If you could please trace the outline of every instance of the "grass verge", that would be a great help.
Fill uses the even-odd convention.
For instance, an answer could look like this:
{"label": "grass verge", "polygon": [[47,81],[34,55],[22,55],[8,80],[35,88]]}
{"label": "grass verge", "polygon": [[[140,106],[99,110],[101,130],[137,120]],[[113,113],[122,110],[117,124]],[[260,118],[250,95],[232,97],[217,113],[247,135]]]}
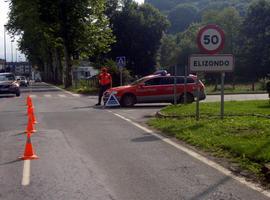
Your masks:
{"label": "grass verge", "polygon": [[[232,85],[226,84],[224,87],[224,93],[227,94],[247,94],[266,93],[266,89],[263,89],[262,87],[262,83],[257,83],[254,85],[254,89],[253,91],[252,84],[236,84],[234,88]],[[206,85],[206,92],[208,95],[211,94],[220,94],[220,85],[219,85],[217,90],[215,90],[215,86],[213,85]]]}
{"label": "grass verge", "polygon": [[[147,123],[151,126],[162,131],[164,133],[175,137],[214,155],[218,157],[229,158],[232,162],[236,162],[241,168],[253,173],[258,177],[262,177],[263,175],[261,169],[265,164],[270,162],[270,117],[270,105],[267,100],[265,101],[226,102],[225,103],[225,112],[227,116],[222,121],[218,116],[220,108],[218,103],[206,103],[200,104],[200,111],[201,117],[199,121],[195,121],[195,104],[171,106],[165,108],[161,112],[165,117],[152,119]],[[259,116],[254,116],[255,114]]]}

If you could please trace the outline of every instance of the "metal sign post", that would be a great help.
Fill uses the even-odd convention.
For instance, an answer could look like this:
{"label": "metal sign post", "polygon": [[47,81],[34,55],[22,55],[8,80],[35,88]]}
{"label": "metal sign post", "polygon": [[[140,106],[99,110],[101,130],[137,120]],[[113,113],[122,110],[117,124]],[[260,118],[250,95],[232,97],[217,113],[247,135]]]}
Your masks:
{"label": "metal sign post", "polygon": [[177,82],[176,73],[177,75],[176,71],[177,69],[177,65],[175,65],[174,70],[174,105],[178,104],[177,103],[177,90],[176,86]]}
{"label": "metal sign post", "polygon": [[123,84],[123,68],[120,68],[120,86],[124,85]]}
{"label": "metal sign post", "polygon": [[200,115],[199,110],[199,94],[200,90],[199,85],[199,77],[197,73],[196,85],[197,89],[196,98],[196,121],[199,121],[199,113]]}
{"label": "metal sign post", "polygon": [[121,57],[116,57],[116,61],[118,68],[120,72],[120,84],[122,87],[123,83],[123,67],[127,66],[126,65],[126,57],[124,56],[119,56]]}
{"label": "metal sign post", "polygon": [[186,106],[187,102],[187,65],[185,65],[185,71],[184,86],[184,103]]}
{"label": "metal sign post", "polygon": [[224,86],[225,72],[222,72],[221,75],[221,119],[224,119]]}

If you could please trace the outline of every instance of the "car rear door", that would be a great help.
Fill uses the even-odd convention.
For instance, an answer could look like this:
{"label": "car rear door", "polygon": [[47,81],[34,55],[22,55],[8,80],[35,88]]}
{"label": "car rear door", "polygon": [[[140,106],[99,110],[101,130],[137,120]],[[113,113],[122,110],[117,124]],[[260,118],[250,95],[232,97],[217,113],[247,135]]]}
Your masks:
{"label": "car rear door", "polygon": [[174,94],[174,77],[166,76],[164,77],[162,77],[161,82],[162,87],[161,88],[161,100],[164,102],[173,102]]}
{"label": "car rear door", "polygon": [[137,102],[142,103],[147,103],[156,102],[158,101],[160,97],[161,91],[162,86],[160,85],[161,81],[161,77],[156,77],[149,79],[144,82],[144,85],[138,86],[137,91],[136,89]]}

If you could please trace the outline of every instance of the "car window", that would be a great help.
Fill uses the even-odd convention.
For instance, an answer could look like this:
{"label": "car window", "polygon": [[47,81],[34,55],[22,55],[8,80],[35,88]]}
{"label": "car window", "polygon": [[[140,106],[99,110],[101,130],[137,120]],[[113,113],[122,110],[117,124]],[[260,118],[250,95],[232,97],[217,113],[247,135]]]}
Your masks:
{"label": "car window", "polygon": [[177,77],[177,84],[184,84],[184,77]]}
{"label": "car window", "polygon": [[21,80],[25,80],[25,77],[20,77]]}
{"label": "car window", "polygon": [[145,78],[144,77],[135,81],[130,84],[131,85],[133,86],[143,82],[145,81]]}
{"label": "car window", "polygon": [[160,84],[163,85],[169,85],[174,84],[174,78],[172,77],[162,77],[161,80]]}
{"label": "car window", "polygon": [[145,81],[145,86],[151,86],[156,85],[160,85],[161,83],[162,78],[158,77],[160,78],[155,78]]}
{"label": "car window", "polygon": [[195,80],[192,78],[188,77],[187,79],[187,83],[195,83]]}
{"label": "car window", "polygon": [[0,75],[0,81],[10,81],[15,80],[15,76],[11,74],[3,74],[5,75]]}

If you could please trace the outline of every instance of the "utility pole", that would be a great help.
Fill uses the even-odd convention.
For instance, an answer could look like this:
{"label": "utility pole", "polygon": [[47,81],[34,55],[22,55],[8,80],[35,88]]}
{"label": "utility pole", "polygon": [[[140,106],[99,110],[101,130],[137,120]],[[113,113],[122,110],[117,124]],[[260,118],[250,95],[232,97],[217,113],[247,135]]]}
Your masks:
{"label": "utility pole", "polygon": [[13,62],[13,40],[11,40],[11,62]]}
{"label": "utility pole", "polygon": [[4,61],[5,59],[4,64],[4,68],[6,71],[6,25],[4,25]]}

